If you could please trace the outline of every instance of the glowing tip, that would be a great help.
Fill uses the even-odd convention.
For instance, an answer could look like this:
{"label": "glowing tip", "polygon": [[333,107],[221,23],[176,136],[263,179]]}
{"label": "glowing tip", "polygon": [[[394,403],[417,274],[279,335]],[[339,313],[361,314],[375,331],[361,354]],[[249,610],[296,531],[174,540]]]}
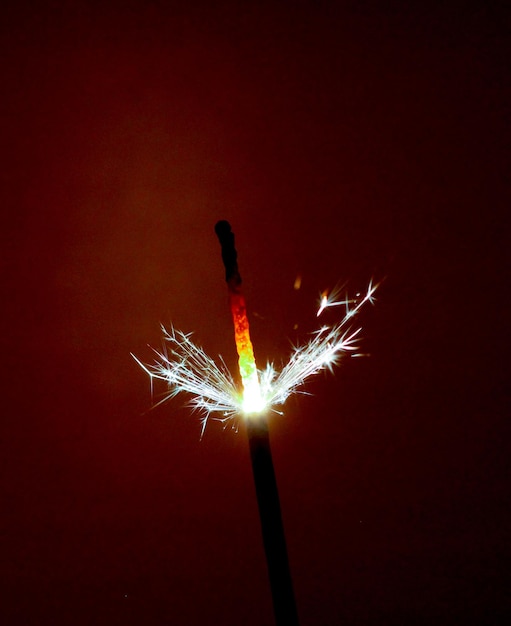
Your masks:
{"label": "glowing tip", "polygon": [[242,405],[242,410],[244,414],[248,416],[262,413],[267,409],[267,405],[261,395],[259,388],[247,389],[245,387],[244,391]]}

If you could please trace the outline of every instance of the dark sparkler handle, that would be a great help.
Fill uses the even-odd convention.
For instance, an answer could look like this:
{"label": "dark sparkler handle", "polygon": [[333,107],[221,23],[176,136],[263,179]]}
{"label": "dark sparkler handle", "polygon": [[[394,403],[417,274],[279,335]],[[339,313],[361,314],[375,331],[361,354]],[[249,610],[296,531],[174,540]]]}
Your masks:
{"label": "dark sparkler handle", "polygon": [[259,509],[263,539],[267,562],[275,616],[277,626],[298,626],[299,622],[292,582],[277,486],[270,445],[268,424],[265,416],[255,416],[247,419],[247,430],[254,478]]}
{"label": "dark sparkler handle", "polygon": [[241,284],[241,277],[239,273],[237,262],[237,252],[235,246],[235,238],[230,225],[228,221],[222,220],[215,225],[215,231],[220,242],[222,257],[226,273],[226,279],[230,290],[237,290]]}

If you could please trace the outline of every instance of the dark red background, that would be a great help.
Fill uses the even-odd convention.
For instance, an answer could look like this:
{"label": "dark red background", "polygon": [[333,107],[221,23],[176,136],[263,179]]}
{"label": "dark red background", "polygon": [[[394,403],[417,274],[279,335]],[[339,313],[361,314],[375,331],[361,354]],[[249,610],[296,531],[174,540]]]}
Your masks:
{"label": "dark red background", "polygon": [[[509,449],[507,272],[509,45],[508,14],[494,5],[445,2],[411,10],[409,3],[325,2],[193,3],[183,10],[162,2],[125,2],[11,2],[3,9],[1,49],[3,332],[1,611],[4,625],[271,625],[271,605],[245,433],[229,431],[212,422],[200,442],[200,424],[179,398],[151,412],[148,380],[128,354],[150,359],[148,346],[160,346],[160,321],[191,332],[210,354],[220,354],[234,367],[234,348],[215,221],[228,218],[234,227],[259,363],[284,360],[293,341],[315,328],[315,301],[320,290],[346,280],[353,291],[365,288],[370,277],[385,278],[376,304],[362,313],[363,348],[372,358],[347,360],[332,376],[320,376],[271,421],[273,449],[299,611],[303,625],[368,624],[497,624],[509,617]],[[297,273],[303,276],[301,291],[292,290]]]}

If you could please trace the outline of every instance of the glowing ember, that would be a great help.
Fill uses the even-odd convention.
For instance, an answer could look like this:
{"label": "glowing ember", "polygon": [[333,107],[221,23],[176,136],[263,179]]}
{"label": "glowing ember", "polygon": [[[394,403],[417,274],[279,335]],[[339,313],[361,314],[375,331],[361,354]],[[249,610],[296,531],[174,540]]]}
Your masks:
{"label": "glowing ember", "polygon": [[250,339],[248,318],[247,317],[245,299],[241,293],[230,292],[230,306],[233,318],[235,334],[235,341],[239,359],[239,369],[243,387],[243,412],[247,414],[258,413],[264,410],[266,406],[261,394],[257,369],[252,344]]}

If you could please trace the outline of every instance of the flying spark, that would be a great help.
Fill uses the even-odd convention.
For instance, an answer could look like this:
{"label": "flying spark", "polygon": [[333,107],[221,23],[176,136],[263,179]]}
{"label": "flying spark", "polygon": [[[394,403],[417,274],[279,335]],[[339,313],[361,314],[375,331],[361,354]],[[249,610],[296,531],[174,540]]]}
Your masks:
{"label": "flying spark", "polygon": [[[357,341],[361,328],[353,329],[350,325],[352,319],[366,303],[374,303],[374,296],[377,286],[371,281],[364,296],[352,299],[334,300],[332,294],[322,294],[327,300],[325,305],[321,300],[318,316],[327,308],[341,305],[345,306],[345,314],[341,321],[331,325],[325,325],[315,332],[308,343],[294,347],[287,364],[279,371],[270,362],[263,371],[254,370],[255,362],[252,351],[248,368],[242,363],[242,355],[239,349],[241,378],[244,388],[240,390],[222,359],[219,364],[205,353],[203,349],[192,341],[190,335],[173,328],[167,330],[162,326],[164,343],[162,351],[153,349],[157,359],[148,366],[133,355],[132,356],[150,377],[152,383],[153,379],[163,380],[169,389],[159,404],[181,393],[189,394],[191,408],[200,412],[203,432],[210,417],[227,422],[240,415],[249,418],[251,414],[272,411],[280,413],[279,409],[291,394],[298,391],[308,379],[326,369],[331,370],[346,355],[357,356]],[[243,335],[243,328],[235,335]]]}

